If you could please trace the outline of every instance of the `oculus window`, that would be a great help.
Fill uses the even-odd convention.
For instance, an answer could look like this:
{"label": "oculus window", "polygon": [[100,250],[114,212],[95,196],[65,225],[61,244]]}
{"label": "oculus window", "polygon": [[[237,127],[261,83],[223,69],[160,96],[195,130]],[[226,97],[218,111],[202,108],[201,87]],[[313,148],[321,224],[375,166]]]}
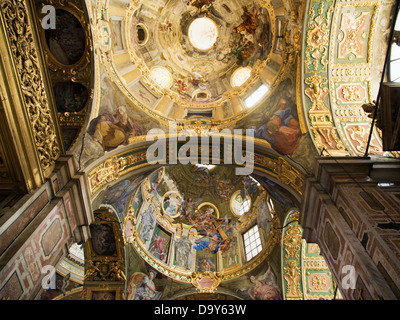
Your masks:
{"label": "oculus window", "polygon": [[233,74],[231,78],[231,86],[234,87],[239,87],[243,84],[249,79],[251,75],[251,71],[252,71],[250,67],[240,67],[242,68],[238,68]]}
{"label": "oculus window", "polygon": [[150,74],[151,77],[160,87],[165,88],[169,88],[171,87],[173,82],[171,73],[165,68],[161,66],[156,66],[151,69]]}
{"label": "oculus window", "polygon": [[191,43],[196,49],[204,51],[208,50],[212,48],[216,42],[218,37],[218,30],[217,26],[214,21],[206,17],[202,17],[194,20],[189,27],[188,33],[189,39]]}
{"label": "oculus window", "polygon": [[251,201],[249,196],[247,194],[243,199],[240,190],[234,193],[231,198],[231,211],[238,217],[242,216],[243,215],[249,211],[251,206]]}

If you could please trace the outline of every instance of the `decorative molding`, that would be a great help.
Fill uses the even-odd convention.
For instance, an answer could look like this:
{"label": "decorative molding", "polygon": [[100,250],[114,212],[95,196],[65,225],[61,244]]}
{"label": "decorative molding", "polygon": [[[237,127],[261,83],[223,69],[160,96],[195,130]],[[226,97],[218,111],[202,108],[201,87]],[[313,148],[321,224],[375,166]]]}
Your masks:
{"label": "decorative molding", "polygon": [[[89,184],[90,192],[93,198],[106,184],[116,180],[126,174],[151,165],[147,160],[147,145],[134,148],[112,155],[108,158],[104,159],[100,164],[96,165],[87,172],[87,177]],[[282,184],[287,186],[297,195],[301,197],[302,193],[305,174],[285,159],[277,155],[255,149],[254,154],[254,170],[260,172],[265,173],[274,178]],[[169,149],[169,142],[166,142],[167,150]],[[167,153],[166,165],[168,165],[168,155]],[[223,156],[221,153],[221,162],[223,164]],[[240,137],[244,140],[246,138]]]}
{"label": "decorative molding", "polygon": [[[363,135],[362,142],[352,139],[346,128],[349,123],[356,122],[361,129],[370,132],[371,122],[362,109],[362,105],[375,99],[372,92],[372,77],[373,69],[382,67],[373,65],[373,46],[379,35],[376,31],[376,26],[379,13],[382,9],[394,6],[394,1],[383,3],[379,1],[331,1],[309,0],[304,23],[305,28],[303,42],[306,48],[302,57],[304,64],[302,68],[303,85],[303,107],[308,127],[315,145],[322,155],[339,156],[357,156],[363,154],[368,140]],[[375,147],[370,150],[372,154],[383,155],[378,131],[374,129],[373,136]]]}
{"label": "decorative molding", "polygon": [[[299,223],[300,212],[296,209],[290,210],[284,224],[285,226],[282,232],[282,251],[281,255],[282,259],[282,284],[284,299],[291,300],[333,299],[335,283],[332,275],[323,256],[320,255],[320,249],[318,245],[313,243],[307,243],[303,238],[303,230]],[[336,298],[340,298],[340,293],[338,293]]]}
{"label": "decorative molding", "polygon": [[45,81],[35,39],[34,28],[29,13],[31,10],[26,1],[9,0],[1,1],[0,9],[10,52],[14,61],[15,70],[20,86],[21,93],[24,99],[26,113],[29,120],[41,168],[44,172],[52,167],[55,161],[59,156],[62,150],[57,139],[56,127],[53,119],[48,97],[44,85]]}

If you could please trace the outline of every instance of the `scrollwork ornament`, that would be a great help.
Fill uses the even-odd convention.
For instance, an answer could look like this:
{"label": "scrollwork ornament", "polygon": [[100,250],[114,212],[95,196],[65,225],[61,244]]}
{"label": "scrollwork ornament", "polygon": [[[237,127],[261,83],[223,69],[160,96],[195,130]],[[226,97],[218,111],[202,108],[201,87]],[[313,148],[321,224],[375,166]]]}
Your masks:
{"label": "scrollwork ornament", "polygon": [[300,227],[298,226],[291,225],[287,231],[283,240],[283,244],[285,245],[285,250],[286,254],[285,257],[286,259],[291,258],[299,258],[300,248],[302,237],[302,232]]}
{"label": "scrollwork ornament", "polygon": [[30,121],[34,140],[37,150],[40,163],[43,171],[49,168],[53,164],[60,154],[60,148],[58,144],[55,127],[51,115],[50,108],[45,89],[43,77],[41,70],[33,33],[28,15],[28,9],[24,1],[10,0],[3,0],[0,6],[1,13],[3,17],[10,49],[15,66],[28,117]]}
{"label": "scrollwork ornament", "polygon": [[214,293],[217,288],[221,282],[222,278],[221,274],[217,272],[212,272],[207,271],[203,272],[193,272],[190,278],[191,278],[191,283],[195,286],[199,293]]}
{"label": "scrollwork ornament", "polygon": [[300,270],[301,268],[297,265],[296,260],[289,260],[287,263],[287,267],[284,267],[284,277],[287,283],[287,298],[292,299],[302,299],[302,293],[300,289],[299,283],[301,276]]}

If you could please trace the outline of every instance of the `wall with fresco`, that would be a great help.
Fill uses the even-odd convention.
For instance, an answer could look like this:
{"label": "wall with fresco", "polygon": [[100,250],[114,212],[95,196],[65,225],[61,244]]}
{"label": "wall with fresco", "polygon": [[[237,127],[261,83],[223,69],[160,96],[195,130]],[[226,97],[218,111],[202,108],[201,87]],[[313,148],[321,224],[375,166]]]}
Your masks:
{"label": "wall with fresco", "polygon": [[52,299],[82,285],[82,279],[77,278],[67,269],[58,267],[65,262],[65,250],[77,242],[84,243],[90,238],[86,226],[92,223],[90,204],[83,177],[78,175],[76,171],[76,164],[71,156],[57,161],[58,167],[46,183],[31,194],[19,197],[12,203],[10,208],[2,208],[1,221],[9,225],[0,236],[0,252],[2,256],[2,267],[0,271],[0,299],[21,300],[46,299]]}

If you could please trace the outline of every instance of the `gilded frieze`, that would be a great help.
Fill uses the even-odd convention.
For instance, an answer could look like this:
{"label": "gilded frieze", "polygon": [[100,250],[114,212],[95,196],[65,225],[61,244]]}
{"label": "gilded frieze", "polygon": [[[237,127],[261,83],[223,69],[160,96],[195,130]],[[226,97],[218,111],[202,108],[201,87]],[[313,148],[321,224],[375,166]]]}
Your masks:
{"label": "gilded frieze", "polygon": [[[112,182],[126,174],[150,165],[151,164],[147,161],[146,146],[134,148],[133,150],[123,152],[108,158],[99,164],[95,166],[89,171],[87,176],[91,193],[93,197],[108,183]],[[301,195],[304,181],[304,174],[286,160],[273,154],[269,154],[256,150],[254,154],[254,167],[256,171],[262,172],[271,175],[283,184],[288,186],[293,190],[295,194]]]}

